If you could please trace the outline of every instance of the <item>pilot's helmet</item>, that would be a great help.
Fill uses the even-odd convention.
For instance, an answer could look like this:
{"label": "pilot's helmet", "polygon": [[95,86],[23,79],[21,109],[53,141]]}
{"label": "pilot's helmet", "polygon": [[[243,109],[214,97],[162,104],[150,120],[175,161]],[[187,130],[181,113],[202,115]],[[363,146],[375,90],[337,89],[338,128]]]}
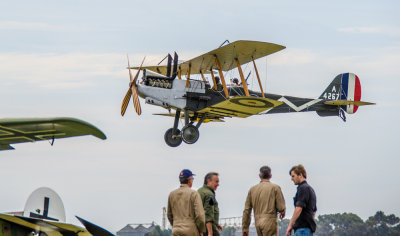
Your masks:
{"label": "pilot's helmet", "polygon": [[235,84],[239,84],[239,80],[236,78],[235,78],[231,81]]}
{"label": "pilot's helmet", "polygon": [[215,78],[216,83],[219,84],[220,83],[220,79],[217,75]]}

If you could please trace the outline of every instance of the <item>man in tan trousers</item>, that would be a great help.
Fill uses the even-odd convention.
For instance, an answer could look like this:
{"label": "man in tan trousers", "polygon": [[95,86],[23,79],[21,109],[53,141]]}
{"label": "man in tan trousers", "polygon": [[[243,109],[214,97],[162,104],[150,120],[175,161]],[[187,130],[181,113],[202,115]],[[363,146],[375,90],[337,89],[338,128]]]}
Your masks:
{"label": "man in tan trousers", "polygon": [[251,220],[251,211],[254,209],[255,224],[258,236],[278,236],[278,221],[277,216],[279,212],[280,219],[283,219],[285,215],[285,201],[281,190],[279,186],[270,182],[272,176],[270,167],[264,165],[260,170],[259,176],[261,180],[260,183],[254,186],[249,190],[245,205],[245,208],[243,212],[242,223],[242,236],[249,236],[249,227]]}
{"label": "man in tan trousers", "polygon": [[167,216],[170,223],[172,227],[172,236],[197,236],[202,235],[202,232],[205,232],[205,215],[201,199],[199,193],[196,191],[191,189],[193,182],[193,178],[194,174],[188,169],[183,169],[179,175],[179,179],[181,184],[179,188],[173,191],[169,194]]}

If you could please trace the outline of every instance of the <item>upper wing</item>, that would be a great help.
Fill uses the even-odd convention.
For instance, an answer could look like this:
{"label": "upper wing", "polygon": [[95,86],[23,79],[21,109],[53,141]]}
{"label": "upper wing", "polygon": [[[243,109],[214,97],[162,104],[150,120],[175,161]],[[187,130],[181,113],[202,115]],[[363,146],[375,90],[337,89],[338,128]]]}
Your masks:
{"label": "upper wing", "polygon": [[[226,45],[179,64],[178,67],[182,74],[188,74],[189,64],[191,67],[191,74],[199,74],[200,72],[209,73],[212,68],[217,68],[215,56],[217,56],[221,64],[222,71],[228,71],[237,67],[235,60],[237,58],[241,65],[257,59],[277,52],[285,48],[285,46],[266,42],[250,41],[240,40]],[[149,66],[141,68],[154,71],[161,74],[166,75],[167,70],[167,66]],[[132,67],[132,69],[139,69],[139,67]]]}
{"label": "upper wing", "polygon": [[18,119],[12,118],[14,119],[0,119],[0,150],[15,149],[10,144],[26,142],[31,142],[59,138],[63,138],[86,135],[91,135],[104,140],[106,137],[103,132],[94,126],[84,121],[73,118],[32,118]]}

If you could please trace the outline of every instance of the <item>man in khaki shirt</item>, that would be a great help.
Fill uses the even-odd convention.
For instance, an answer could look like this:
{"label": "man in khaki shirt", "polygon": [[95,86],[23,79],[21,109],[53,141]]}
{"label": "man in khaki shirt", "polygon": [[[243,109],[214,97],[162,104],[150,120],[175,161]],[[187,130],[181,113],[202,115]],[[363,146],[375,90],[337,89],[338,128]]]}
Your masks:
{"label": "man in khaki shirt", "polygon": [[172,227],[172,236],[197,236],[202,235],[202,232],[205,232],[205,215],[201,199],[199,193],[196,191],[191,189],[193,182],[193,178],[194,174],[188,169],[185,169],[180,172],[179,177],[181,184],[179,188],[171,192],[168,199],[168,205],[167,216],[170,223]]}
{"label": "man in khaki shirt", "polygon": [[285,215],[285,201],[283,195],[279,186],[270,182],[271,174],[271,169],[267,166],[261,167],[259,176],[261,180],[260,183],[254,186],[249,190],[245,205],[245,208],[243,212],[242,223],[242,231],[243,236],[249,236],[249,227],[251,220],[251,211],[254,210],[255,224],[258,236],[278,236],[278,223],[277,214],[280,213],[280,219],[283,219]]}

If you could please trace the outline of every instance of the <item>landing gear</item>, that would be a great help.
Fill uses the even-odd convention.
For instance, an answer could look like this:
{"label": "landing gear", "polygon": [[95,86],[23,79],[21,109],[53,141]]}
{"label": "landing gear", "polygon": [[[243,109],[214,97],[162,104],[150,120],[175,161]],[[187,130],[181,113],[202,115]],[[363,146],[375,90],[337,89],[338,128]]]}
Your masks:
{"label": "landing gear", "polygon": [[182,142],[182,139],[180,133],[181,132],[178,128],[174,134],[174,128],[171,128],[167,130],[164,136],[164,139],[167,145],[169,145],[171,147],[175,147],[179,146]]}
{"label": "landing gear", "polygon": [[180,145],[183,141],[188,144],[193,144],[198,141],[200,135],[199,130],[200,125],[202,124],[206,117],[206,113],[202,114],[200,119],[195,126],[193,125],[194,121],[198,120],[199,114],[195,113],[193,117],[189,117],[189,111],[185,109],[184,111],[185,117],[185,125],[182,129],[182,131],[179,130],[178,127],[181,111],[180,109],[176,111],[174,123],[173,128],[168,129],[164,135],[164,139],[167,144],[172,147],[176,147]]}
{"label": "landing gear", "polygon": [[182,128],[182,132],[181,133],[183,141],[188,144],[192,144],[196,142],[199,138],[199,132],[198,128],[197,128],[193,125],[189,123]]}

